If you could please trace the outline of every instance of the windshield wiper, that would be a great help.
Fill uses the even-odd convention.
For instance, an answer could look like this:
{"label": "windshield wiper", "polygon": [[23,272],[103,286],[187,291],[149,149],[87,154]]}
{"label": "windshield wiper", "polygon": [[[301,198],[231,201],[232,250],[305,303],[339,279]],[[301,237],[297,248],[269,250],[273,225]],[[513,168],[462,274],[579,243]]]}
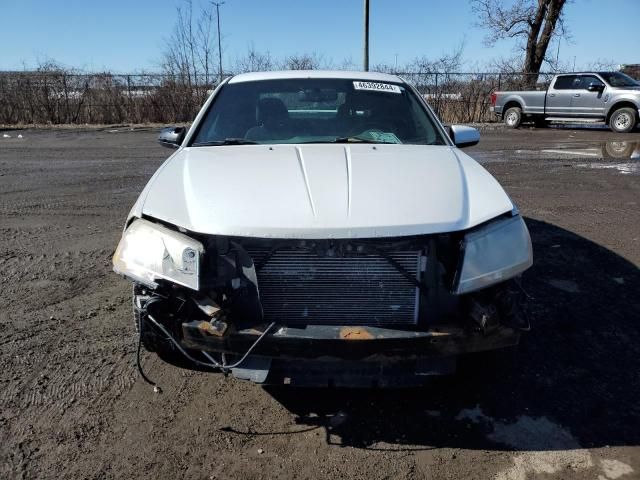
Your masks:
{"label": "windshield wiper", "polygon": [[225,138],[227,139],[214,141],[198,142],[191,145],[195,147],[202,146],[213,146],[236,145],[253,145],[258,144],[258,142],[242,138]]}
{"label": "windshield wiper", "polygon": [[314,140],[306,142],[300,142],[303,143],[356,143],[379,144],[397,144],[397,142],[388,142],[354,136],[348,137],[338,137],[334,139],[330,140]]}
{"label": "windshield wiper", "polygon": [[367,139],[359,137],[353,136],[351,137],[338,137],[328,143],[387,143],[385,142],[381,142],[371,139]]}

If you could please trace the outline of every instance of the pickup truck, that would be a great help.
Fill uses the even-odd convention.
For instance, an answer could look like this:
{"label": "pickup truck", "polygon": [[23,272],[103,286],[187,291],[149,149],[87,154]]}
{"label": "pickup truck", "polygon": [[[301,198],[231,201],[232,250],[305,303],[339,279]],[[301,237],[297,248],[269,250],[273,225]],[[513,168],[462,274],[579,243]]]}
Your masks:
{"label": "pickup truck", "polygon": [[545,126],[550,122],[589,123],[607,124],[615,132],[622,133],[631,132],[637,124],[640,116],[640,82],[620,72],[584,72],[555,75],[547,91],[496,91],[491,94],[491,110],[511,128],[518,128],[523,121],[533,121],[536,126]]}

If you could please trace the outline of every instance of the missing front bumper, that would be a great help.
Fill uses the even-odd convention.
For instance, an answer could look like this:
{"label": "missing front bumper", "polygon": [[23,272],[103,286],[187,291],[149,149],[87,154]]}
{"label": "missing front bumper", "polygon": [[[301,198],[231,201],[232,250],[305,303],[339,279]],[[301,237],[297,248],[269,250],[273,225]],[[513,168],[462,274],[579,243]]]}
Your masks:
{"label": "missing front bumper", "polygon": [[[455,328],[441,328],[424,331],[402,330],[376,327],[328,326],[308,326],[304,328],[282,327],[274,329],[274,333],[266,336],[256,348],[253,355],[272,358],[291,359],[354,360],[401,359],[416,359],[426,357],[443,357],[490,350],[516,345],[520,337],[520,331],[507,327],[500,327],[488,334]],[[242,354],[251,346],[261,331],[256,329],[233,332],[221,337],[208,334],[199,327],[196,321],[182,324],[183,343],[186,348],[236,355]]]}
{"label": "missing front bumper", "polygon": [[[455,373],[458,355],[507,347],[518,344],[520,332],[510,328],[500,328],[488,334],[471,333],[460,330],[416,332],[373,327],[350,327],[310,326],[306,328],[281,327],[263,340],[240,367],[230,370],[234,377],[265,385],[289,385],[299,387],[397,388],[424,386],[432,376],[450,375]],[[214,352],[223,352],[235,359],[253,343],[260,332],[254,330],[229,334],[224,337],[211,337],[193,324],[189,326],[183,325],[184,344],[190,348]]]}

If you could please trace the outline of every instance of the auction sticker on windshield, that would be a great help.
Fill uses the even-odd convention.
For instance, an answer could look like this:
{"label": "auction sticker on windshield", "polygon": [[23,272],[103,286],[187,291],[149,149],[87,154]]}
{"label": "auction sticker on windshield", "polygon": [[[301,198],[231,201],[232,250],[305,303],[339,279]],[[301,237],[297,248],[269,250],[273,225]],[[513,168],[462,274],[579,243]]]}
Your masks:
{"label": "auction sticker on windshield", "polygon": [[359,81],[353,81],[354,89],[359,90],[377,91],[382,92],[386,92],[400,94],[401,90],[399,86],[391,84],[381,83],[377,82]]}

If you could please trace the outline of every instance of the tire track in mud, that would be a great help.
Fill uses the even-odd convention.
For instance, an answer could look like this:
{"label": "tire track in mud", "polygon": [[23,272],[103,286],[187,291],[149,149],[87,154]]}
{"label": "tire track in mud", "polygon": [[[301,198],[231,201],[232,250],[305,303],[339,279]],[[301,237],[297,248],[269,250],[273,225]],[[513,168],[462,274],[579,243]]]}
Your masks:
{"label": "tire track in mud", "polygon": [[[87,329],[91,325],[83,324],[73,317],[74,323],[80,323],[77,327],[64,328],[64,339],[46,349],[42,348],[42,337],[53,330],[41,329],[30,335],[25,332],[13,339],[10,343],[22,343],[23,355],[15,355],[8,360],[12,372],[12,382],[0,392],[0,408],[17,408],[22,411],[32,408],[44,409],[67,406],[82,398],[94,398],[93,407],[99,407],[105,402],[113,401],[137,381],[137,373],[132,361],[134,350],[133,328],[128,325],[126,336],[117,327],[95,339],[87,337]],[[105,316],[95,316],[90,318],[101,324]],[[119,317],[124,308],[116,309]],[[3,358],[2,364],[7,364],[7,359]]]}
{"label": "tire track in mud", "polygon": [[[71,323],[83,322],[87,306],[93,303],[87,293],[93,284],[98,291],[111,273],[109,261],[113,249],[103,248],[95,249],[95,245],[105,245],[105,239],[111,237],[102,233],[105,228],[119,230],[124,217],[140,186],[133,186],[123,172],[115,172],[116,178],[95,178],[79,189],[76,180],[60,182],[57,177],[54,192],[73,186],[74,192],[62,195],[51,193],[52,186],[35,180],[31,175],[26,181],[33,184],[33,188],[4,193],[0,207],[0,216],[10,220],[14,227],[0,229],[0,283],[11,317],[31,325],[25,329],[16,329],[17,325],[13,322],[2,342],[3,350],[30,352],[25,355],[2,355],[4,365],[10,364],[12,373],[6,378],[0,396],[0,408],[15,407],[27,415],[35,409],[41,412],[51,409],[65,408],[82,399],[92,399],[93,408],[99,409],[132,387],[138,377],[132,362],[132,351],[122,354],[120,349],[90,348],[80,354],[63,345],[59,351],[43,351],[39,345],[46,343],[51,333],[63,331],[69,343],[88,344],[94,341],[85,329],[67,328]],[[111,335],[99,339],[102,344],[123,345],[120,334],[115,342],[110,340]],[[63,368],[69,360],[84,364],[81,369]],[[50,199],[43,200],[31,198],[39,191]],[[91,178],[86,170],[76,173],[79,178]],[[65,307],[61,316],[60,307],[70,299],[72,304]],[[77,223],[86,217],[87,230]],[[76,247],[89,244],[94,248],[87,250]],[[47,324],[46,319],[54,321],[54,328]],[[137,171],[135,183],[140,183],[140,175]],[[131,351],[134,341],[126,341]],[[0,322],[0,326],[12,319],[6,318]],[[28,224],[19,221],[27,218],[31,219]],[[60,175],[61,171],[48,173]]]}
{"label": "tire track in mud", "polygon": [[[11,313],[31,316],[45,308],[73,297],[109,273],[108,256],[105,250],[90,252],[70,252],[36,255],[29,253],[14,255],[4,261],[0,278],[0,286],[6,295],[5,308],[13,307]],[[48,318],[55,315],[44,313],[40,318]],[[70,273],[71,267],[76,269],[75,275]],[[6,318],[0,324],[10,319]]]}
{"label": "tire track in mud", "polygon": [[[107,401],[117,397],[126,390],[132,387],[138,378],[132,366],[128,364],[118,367],[114,367],[106,372],[86,372],[78,376],[69,376],[60,371],[55,373],[52,382],[47,383],[45,388],[39,388],[33,385],[20,388],[6,388],[0,395],[0,408],[16,407],[22,410],[32,407],[51,407],[75,402],[79,398],[87,397],[98,398],[94,405],[100,405]],[[110,394],[105,398],[105,391]]]}
{"label": "tire track in mud", "polygon": [[116,205],[115,203],[105,205],[105,202],[101,202],[99,198],[89,199],[83,202],[78,202],[72,199],[58,200],[54,200],[46,202],[36,202],[27,200],[21,201],[7,202],[0,204],[0,214],[10,217],[20,215],[53,215],[66,215],[75,216],[85,214],[91,214],[103,217],[115,217],[112,212],[104,211],[105,206]]}

